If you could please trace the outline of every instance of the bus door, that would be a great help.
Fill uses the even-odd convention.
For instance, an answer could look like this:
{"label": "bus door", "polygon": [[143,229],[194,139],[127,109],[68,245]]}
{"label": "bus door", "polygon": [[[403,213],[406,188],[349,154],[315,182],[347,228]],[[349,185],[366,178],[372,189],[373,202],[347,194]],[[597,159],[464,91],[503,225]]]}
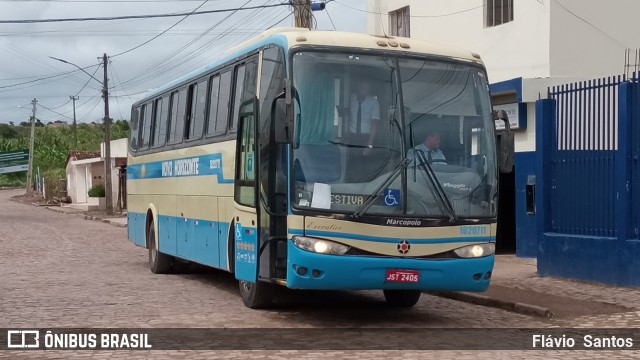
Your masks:
{"label": "bus door", "polygon": [[235,274],[237,279],[256,283],[259,266],[259,241],[258,236],[259,232],[256,183],[256,100],[249,100],[242,103],[239,110],[238,133],[236,167],[235,176],[234,203],[236,210],[236,215],[234,225],[234,252]]}

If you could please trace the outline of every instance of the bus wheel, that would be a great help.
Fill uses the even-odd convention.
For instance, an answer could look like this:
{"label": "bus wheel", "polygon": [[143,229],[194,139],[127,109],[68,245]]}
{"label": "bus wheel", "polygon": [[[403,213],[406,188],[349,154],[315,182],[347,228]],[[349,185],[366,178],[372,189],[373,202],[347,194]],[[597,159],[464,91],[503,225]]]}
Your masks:
{"label": "bus wheel", "polygon": [[151,221],[147,233],[147,241],[149,252],[149,266],[151,271],[156,274],[165,274],[171,271],[172,264],[172,260],[171,256],[161,253],[160,253],[156,247],[155,236],[155,229],[153,221]]}
{"label": "bus wheel", "polygon": [[275,289],[273,284],[264,282],[250,282],[241,280],[239,283],[240,292],[244,305],[253,309],[265,308],[272,304]]}
{"label": "bus wheel", "polygon": [[421,295],[421,290],[383,290],[384,296],[387,304],[396,307],[411,307],[415,305],[418,301]]}

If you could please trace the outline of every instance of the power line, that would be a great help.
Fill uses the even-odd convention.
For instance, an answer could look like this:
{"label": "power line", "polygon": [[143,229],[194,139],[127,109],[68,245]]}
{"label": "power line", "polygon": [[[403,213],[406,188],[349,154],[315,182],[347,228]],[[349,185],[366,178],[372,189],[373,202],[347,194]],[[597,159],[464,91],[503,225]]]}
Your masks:
{"label": "power line", "polygon": [[[165,72],[167,67],[170,66],[169,61],[190,46],[194,44],[212,30],[233,16],[238,11],[234,11],[226,16],[221,20],[214,24],[202,33],[187,43],[155,63],[149,66],[143,68],[130,78],[125,80],[121,84],[123,85],[129,83],[130,87],[134,83],[139,83],[148,78],[153,77],[155,73],[161,72]],[[249,0],[241,6],[241,9],[252,1],[253,0]],[[223,35],[222,34],[215,37],[213,41]],[[193,59],[192,55],[189,59]],[[154,71],[147,71],[151,69]]]}
{"label": "power line", "polygon": [[285,17],[273,24],[267,28],[265,29],[268,30],[276,26],[288,18],[292,15],[291,13],[287,13],[287,15],[285,15]]}
{"label": "power line", "polygon": [[51,109],[45,106],[40,103],[37,105],[51,112],[56,114],[67,118],[73,120],[73,119],[65,115]]}
{"label": "power line", "polygon": [[0,20],[0,24],[15,24],[38,23],[65,22],[96,21],[106,21],[130,19],[142,19],[157,18],[176,17],[188,15],[197,15],[230,12],[244,10],[248,10],[268,8],[274,7],[289,6],[289,3],[276,3],[278,4],[256,6],[241,8],[232,8],[209,10],[200,11],[189,13],[170,13],[146,15],[132,15],[124,16],[102,17],[69,18],[45,19],[34,19],[12,20]]}
{"label": "power line", "polygon": [[[122,83],[114,69],[113,63],[111,66],[112,75],[113,74],[120,85],[124,94],[128,97],[131,102],[133,102],[133,101],[127,92],[125,90],[123,85],[122,87]],[[113,97],[118,97],[115,93]]]}
{"label": "power line", "polygon": [[622,45],[626,48],[627,48],[631,47],[626,44],[615,38],[603,30],[593,24],[589,21],[582,17],[578,15],[569,9],[559,0],[557,1],[556,1],[560,6],[572,15],[577,18],[584,22],[599,32],[603,34],[615,42],[616,42],[621,45]]}
{"label": "power line", "polygon": [[[121,111],[119,104],[119,102],[116,97],[114,100],[115,100],[118,111],[118,112],[120,115],[120,119],[122,119],[124,118]],[[113,66],[112,66],[108,69],[112,72],[111,73],[112,79],[114,76]],[[113,93],[114,93],[112,97],[116,95],[116,88],[114,85],[113,89]]]}
{"label": "power line", "polygon": [[[94,72],[84,85],[83,84],[82,88],[73,96],[76,97],[80,94],[93,78],[97,72],[100,68],[100,66],[97,66],[95,71]],[[71,99],[58,106],[54,107],[53,108],[53,109],[57,109],[71,102]]]}
{"label": "power line", "polygon": [[[97,31],[67,30],[53,30],[43,31],[19,32],[1,33],[0,38],[17,37],[78,37],[76,36],[91,37],[98,36],[103,37],[107,36],[118,37],[147,36],[153,36],[161,33],[165,36],[190,36],[195,34],[199,34],[204,30],[194,29],[175,30],[163,32],[149,29],[139,29],[137,30],[117,31],[101,30]],[[243,34],[251,33],[261,29],[249,28],[234,28],[232,33]]]}
{"label": "power line", "polygon": [[[0,2],[14,2],[18,3],[35,2],[50,2],[57,3],[55,2],[64,3],[146,3],[169,2],[174,2],[178,3],[183,2],[198,2],[202,0],[0,0]],[[227,0],[210,0],[213,1],[229,1]]]}
{"label": "power line", "polygon": [[[62,73],[52,75],[43,77],[25,82],[8,85],[0,86],[0,89],[8,88],[23,85],[32,83],[40,81],[54,78],[62,76],[71,74],[82,70],[76,69],[78,70],[74,70]],[[93,65],[82,68],[83,69],[87,69],[97,65]]]}
{"label": "power line", "polygon": [[192,14],[195,12],[208,2],[210,0],[205,0],[198,6],[189,14],[186,15],[181,19],[163,31],[157,35],[146,41],[125,51],[116,54],[109,57],[116,57],[125,54],[141,47],[147,44],[161,36],[179,24]]}
{"label": "power line", "polygon": [[328,9],[325,8],[325,12],[327,15],[332,25],[334,30],[337,30],[335,25],[329,13]]}

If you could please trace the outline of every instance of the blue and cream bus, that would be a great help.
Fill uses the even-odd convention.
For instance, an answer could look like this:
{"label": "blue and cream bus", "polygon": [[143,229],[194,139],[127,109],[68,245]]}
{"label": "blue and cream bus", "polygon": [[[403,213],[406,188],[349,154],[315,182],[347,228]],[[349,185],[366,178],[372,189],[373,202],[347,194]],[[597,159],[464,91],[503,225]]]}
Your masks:
{"label": "blue and cream bus", "polygon": [[[238,279],[244,305],[255,309],[270,305],[275,286],[303,289],[382,289],[389,305],[413,306],[424,289],[482,291],[488,287],[494,262],[497,213],[498,171],[496,136],[485,68],[477,54],[409,39],[294,28],[270,30],[227,51],[226,56],[157,89],[132,106],[130,150],[127,173],[129,237],[135,244],[148,249],[151,272],[169,273],[182,261],[193,262],[229,271]],[[364,82],[367,94],[357,95]],[[433,150],[433,136],[438,136],[437,148]],[[367,130],[359,123],[366,117]]]}

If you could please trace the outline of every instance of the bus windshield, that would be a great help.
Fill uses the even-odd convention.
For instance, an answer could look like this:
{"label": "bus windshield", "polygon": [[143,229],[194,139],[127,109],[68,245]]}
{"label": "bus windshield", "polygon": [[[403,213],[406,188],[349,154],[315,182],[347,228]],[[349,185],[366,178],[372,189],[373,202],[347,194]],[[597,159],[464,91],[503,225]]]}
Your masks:
{"label": "bus windshield", "polygon": [[468,63],[431,57],[415,57],[310,51],[300,51],[293,55],[293,80],[295,91],[295,132],[293,148],[293,206],[299,209],[363,215],[445,218],[450,219],[492,217],[496,215],[497,170],[495,150],[495,138],[486,76],[483,68]]}

